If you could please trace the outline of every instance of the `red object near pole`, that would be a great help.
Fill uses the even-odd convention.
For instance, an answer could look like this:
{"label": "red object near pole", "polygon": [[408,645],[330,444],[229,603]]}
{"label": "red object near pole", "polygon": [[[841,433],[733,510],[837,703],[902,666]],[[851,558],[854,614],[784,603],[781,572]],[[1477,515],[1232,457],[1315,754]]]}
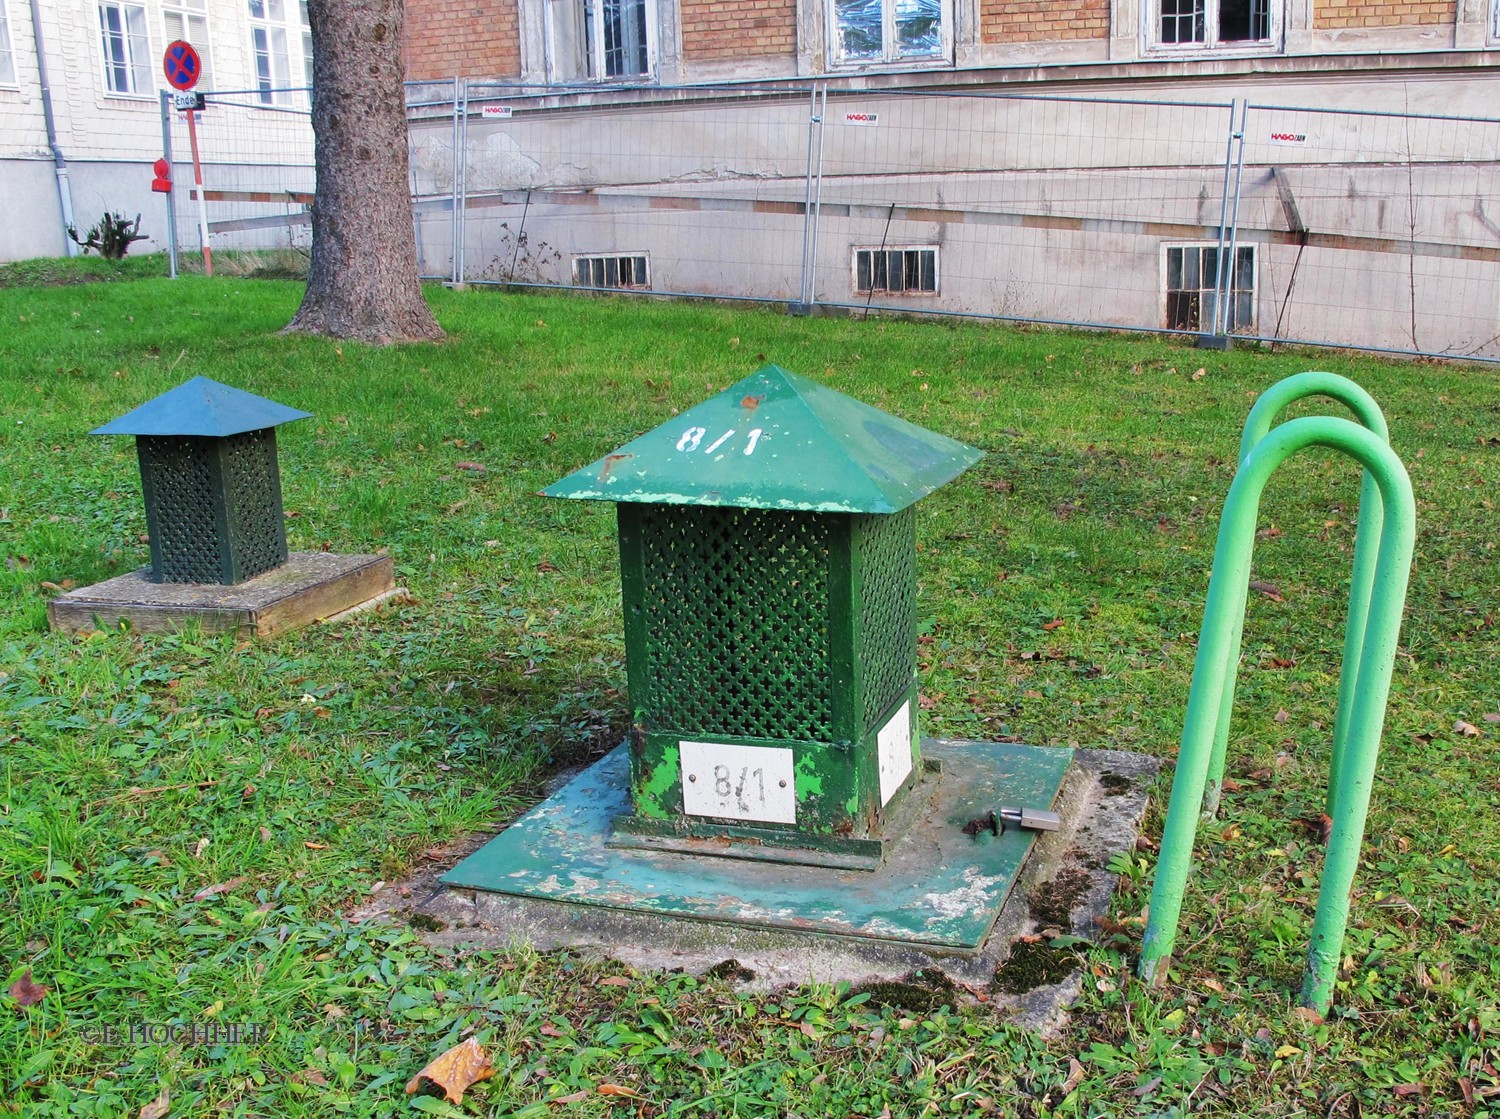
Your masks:
{"label": "red object near pole", "polygon": [[170,164],[165,158],[156,160],[153,166],[154,176],[151,187],[153,192],[164,193],[170,193],[172,188]]}

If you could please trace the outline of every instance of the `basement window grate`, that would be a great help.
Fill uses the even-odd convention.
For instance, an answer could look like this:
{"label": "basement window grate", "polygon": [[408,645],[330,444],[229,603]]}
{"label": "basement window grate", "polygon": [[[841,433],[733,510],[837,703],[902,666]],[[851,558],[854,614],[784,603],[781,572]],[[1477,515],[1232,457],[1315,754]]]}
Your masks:
{"label": "basement window grate", "polygon": [[614,289],[647,289],[651,287],[648,255],[643,254],[627,254],[623,255],[586,255],[573,257],[574,284],[580,287]]}
{"label": "basement window grate", "polygon": [[936,294],[938,290],[938,249],[934,246],[903,246],[892,248],[855,248],[853,262],[854,286],[857,294],[887,293],[894,294]]}

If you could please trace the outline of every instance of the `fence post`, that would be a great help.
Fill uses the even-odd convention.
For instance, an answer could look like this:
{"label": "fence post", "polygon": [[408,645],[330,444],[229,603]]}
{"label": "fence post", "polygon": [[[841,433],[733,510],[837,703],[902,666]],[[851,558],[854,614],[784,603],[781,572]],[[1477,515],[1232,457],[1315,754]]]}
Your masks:
{"label": "fence post", "polygon": [[460,78],[456,74],[453,79],[452,100],[452,150],[450,196],[450,283],[459,283],[459,229],[460,135],[459,113],[460,107]]}
{"label": "fence post", "polygon": [[827,116],[827,83],[815,87],[819,99],[815,122],[817,129],[817,148],[814,163],[811,234],[811,247],[808,254],[807,289],[807,300],[809,309],[817,302],[816,282],[821,210],[821,199],[825,129]]}
{"label": "fence post", "polygon": [[1229,218],[1228,261],[1221,255],[1220,263],[1224,278],[1220,295],[1217,300],[1220,310],[1221,333],[1224,337],[1224,348],[1228,348],[1228,334],[1232,324],[1230,313],[1232,306],[1237,249],[1238,215],[1243,177],[1245,138],[1248,114],[1248,101],[1242,97],[1239,101],[1239,126],[1235,134],[1237,150],[1234,187]]}
{"label": "fence post", "polygon": [[462,106],[459,114],[460,126],[460,149],[458,155],[459,166],[458,179],[458,238],[457,279],[459,283],[465,282],[466,266],[467,175],[467,134],[469,114],[468,110],[469,90],[467,77],[461,81]]}
{"label": "fence post", "polygon": [[[1226,333],[1222,330],[1226,267],[1226,241],[1229,221],[1230,183],[1234,159],[1234,146],[1237,133],[1236,125],[1237,103],[1232,101],[1229,106],[1229,113],[1221,194],[1221,211],[1218,232],[1213,315],[1208,331],[1200,333],[1197,340],[1198,348],[1227,350],[1229,344]],[[1203,326],[1200,309],[1200,332]]]}
{"label": "fence post", "polygon": [[804,316],[812,312],[813,205],[816,145],[821,119],[818,110],[818,87],[816,83],[809,88],[807,144],[805,177],[803,241],[801,267],[801,284],[799,300],[789,305],[788,314]]}
{"label": "fence post", "polygon": [[175,279],[178,275],[178,260],[177,231],[175,211],[175,182],[172,172],[173,152],[172,148],[171,119],[172,110],[171,95],[168,91],[160,91],[160,98],[163,158],[168,164],[168,188],[164,196],[166,205],[169,248],[168,255],[169,277]]}

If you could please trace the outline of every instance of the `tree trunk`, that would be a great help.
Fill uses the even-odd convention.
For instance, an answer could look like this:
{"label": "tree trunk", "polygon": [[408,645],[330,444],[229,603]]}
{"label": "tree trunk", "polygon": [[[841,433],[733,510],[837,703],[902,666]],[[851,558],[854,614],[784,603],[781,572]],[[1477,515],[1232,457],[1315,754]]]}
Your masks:
{"label": "tree trunk", "polygon": [[308,284],[302,304],[286,330],[380,343],[439,339],[443,334],[426,303],[419,282],[408,178],[408,138],[403,83],[402,42],[405,0],[311,0],[308,6],[314,49],[314,85],[312,107],[317,185],[312,212],[312,250]]}

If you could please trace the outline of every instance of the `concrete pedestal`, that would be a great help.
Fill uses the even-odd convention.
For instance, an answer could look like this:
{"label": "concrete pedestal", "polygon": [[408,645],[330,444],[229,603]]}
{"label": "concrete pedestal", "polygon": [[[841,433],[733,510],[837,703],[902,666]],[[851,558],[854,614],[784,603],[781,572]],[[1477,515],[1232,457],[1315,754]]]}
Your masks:
{"label": "concrete pedestal", "polygon": [[49,601],[47,609],[51,629],[75,634],[125,624],[140,633],[174,632],[192,623],[211,633],[235,631],[267,637],[403,593],[395,586],[393,563],[389,556],[292,553],[285,565],[237,585],[151,582],[147,568],[65,593]]}

